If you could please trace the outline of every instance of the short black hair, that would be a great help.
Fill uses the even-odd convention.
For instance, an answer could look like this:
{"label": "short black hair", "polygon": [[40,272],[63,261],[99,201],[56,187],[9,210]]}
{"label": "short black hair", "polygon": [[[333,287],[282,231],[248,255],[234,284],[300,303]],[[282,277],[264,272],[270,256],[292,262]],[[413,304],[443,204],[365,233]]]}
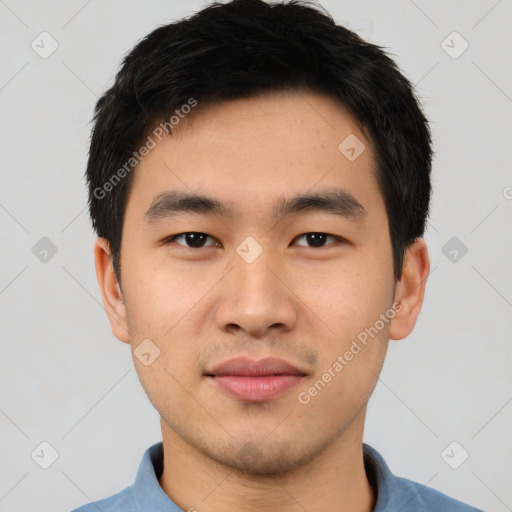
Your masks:
{"label": "short black hair", "polygon": [[327,94],[336,99],[347,108],[372,146],[375,157],[377,181],[385,203],[393,252],[394,278],[400,279],[406,248],[424,233],[430,202],[432,149],[430,129],[412,85],[382,47],[366,42],[353,32],[339,25],[319,7],[299,0],[270,4],[262,0],[233,0],[226,3],[213,3],[188,18],[157,28],[138,43],[126,56],[111,88],[96,103],[86,176],[89,188],[89,206],[94,230],[109,242],[113,266],[119,280],[121,240],[127,193],[144,145],[149,146],[148,134],[160,125],[172,134],[173,123],[194,107],[199,111],[217,102],[283,91],[309,91]]}

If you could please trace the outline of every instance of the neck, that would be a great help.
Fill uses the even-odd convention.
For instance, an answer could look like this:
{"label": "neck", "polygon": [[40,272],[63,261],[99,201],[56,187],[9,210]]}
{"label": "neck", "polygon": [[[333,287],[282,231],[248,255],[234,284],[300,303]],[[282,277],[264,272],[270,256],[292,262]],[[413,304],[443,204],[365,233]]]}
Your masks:
{"label": "neck", "polygon": [[344,436],[328,445],[320,454],[306,464],[285,473],[267,475],[243,473],[218,463],[199,452],[185,442],[162,420],[162,428],[164,452],[164,469],[159,479],[163,491],[182,509],[191,512],[247,512],[251,511],[296,512],[328,510],[337,510],[344,512],[371,512],[375,504],[375,493],[367,478],[364,468],[362,446],[362,433],[364,422],[364,418],[354,422]]}

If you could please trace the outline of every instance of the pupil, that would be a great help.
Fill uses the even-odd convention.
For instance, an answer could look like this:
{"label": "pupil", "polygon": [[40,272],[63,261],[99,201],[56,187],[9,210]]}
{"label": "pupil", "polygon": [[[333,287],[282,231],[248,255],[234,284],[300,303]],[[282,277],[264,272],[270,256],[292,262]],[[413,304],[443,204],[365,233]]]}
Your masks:
{"label": "pupil", "polygon": [[188,233],[186,236],[186,243],[191,246],[196,247],[201,247],[204,243],[205,239],[205,235],[200,233]]}
{"label": "pupil", "polygon": [[321,233],[311,233],[306,235],[307,236],[307,240],[310,245],[318,247],[324,245],[326,237],[326,235]]}

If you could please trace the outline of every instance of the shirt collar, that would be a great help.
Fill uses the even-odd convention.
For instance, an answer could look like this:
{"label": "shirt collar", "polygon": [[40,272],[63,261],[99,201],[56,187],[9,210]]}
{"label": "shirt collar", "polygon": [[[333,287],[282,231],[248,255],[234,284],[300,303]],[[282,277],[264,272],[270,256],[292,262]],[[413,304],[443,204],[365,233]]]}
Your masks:
{"label": "shirt collar", "polygon": [[376,503],[373,512],[385,512],[386,509],[393,510],[393,503],[391,503],[396,492],[393,491],[396,485],[396,478],[391,472],[381,455],[373,448],[363,442],[363,451],[364,463],[367,476],[376,494]]}
{"label": "shirt collar", "polygon": [[133,488],[133,496],[138,511],[169,512],[181,512],[181,509],[175,505],[165,493],[161,487],[158,480],[163,470],[163,443],[159,442],[148,448],[144,454],[137,473]]}

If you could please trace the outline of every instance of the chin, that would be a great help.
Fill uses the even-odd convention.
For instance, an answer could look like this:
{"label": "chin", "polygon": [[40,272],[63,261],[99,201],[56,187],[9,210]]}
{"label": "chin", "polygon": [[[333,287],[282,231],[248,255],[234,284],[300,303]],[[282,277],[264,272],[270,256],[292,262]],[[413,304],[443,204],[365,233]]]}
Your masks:
{"label": "chin", "polygon": [[202,447],[201,452],[209,458],[234,471],[246,474],[274,476],[286,474],[307,465],[322,452],[324,447],[318,446],[302,446],[297,442],[277,442],[270,444],[264,444],[260,442],[260,447],[255,443],[248,441],[221,446],[217,444],[213,450],[208,447]]}

